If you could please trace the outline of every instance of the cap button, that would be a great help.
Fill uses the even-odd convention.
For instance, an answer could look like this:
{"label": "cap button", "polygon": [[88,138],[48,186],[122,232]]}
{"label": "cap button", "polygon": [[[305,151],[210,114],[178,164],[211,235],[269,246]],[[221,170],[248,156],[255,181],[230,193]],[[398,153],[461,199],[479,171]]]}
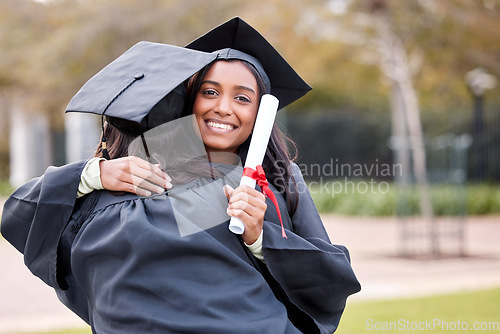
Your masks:
{"label": "cap button", "polygon": [[144,78],[144,73],[139,73],[135,74],[134,78],[137,80],[139,80],[143,78]]}

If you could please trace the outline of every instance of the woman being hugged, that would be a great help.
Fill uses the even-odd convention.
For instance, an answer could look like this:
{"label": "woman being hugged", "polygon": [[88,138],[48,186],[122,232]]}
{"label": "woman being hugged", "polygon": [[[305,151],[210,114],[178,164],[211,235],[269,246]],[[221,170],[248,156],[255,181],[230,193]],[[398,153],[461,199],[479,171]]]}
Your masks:
{"label": "woman being hugged", "polygon": [[[187,82],[187,102],[182,114],[194,120],[209,161],[186,164],[172,171],[173,188],[161,194],[145,198],[132,194],[117,196],[108,191],[95,191],[79,200],[68,224],[63,227],[57,251],[56,272],[48,274],[50,284],[55,287],[61,300],[91,325],[95,333],[329,333],[336,331],[348,295],[359,291],[359,285],[350,265],[348,253],[344,247],[331,244],[298,167],[290,161],[284,135],[274,126],[262,166],[277,200],[277,209],[259,190],[244,186],[235,187],[242,168],[228,167],[236,156],[245,162],[261,96],[268,92],[278,97],[281,108],[305,94],[309,88],[263,37],[241,19],[235,18],[216,28],[186,47],[211,54],[214,59]],[[239,218],[245,224],[245,231],[241,236],[231,233],[226,226],[230,216]],[[105,132],[109,151],[124,143],[109,134],[121,131],[108,124]],[[206,226],[202,221],[219,214],[220,197],[227,198],[222,219]],[[146,137],[141,137],[146,157],[154,157]],[[14,220],[7,220],[7,231],[15,231]],[[207,166],[205,173],[193,167],[197,163]],[[170,157],[168,152],[163,167],[171,174],[167,164]],[[105,177],[102,173],[103,185],[117,176]],[[120,153],[110,157],[118,158],[126,154]],[[181,221],[191,229],[181,228]],[[287,239],[281,234],[284,227]]]}

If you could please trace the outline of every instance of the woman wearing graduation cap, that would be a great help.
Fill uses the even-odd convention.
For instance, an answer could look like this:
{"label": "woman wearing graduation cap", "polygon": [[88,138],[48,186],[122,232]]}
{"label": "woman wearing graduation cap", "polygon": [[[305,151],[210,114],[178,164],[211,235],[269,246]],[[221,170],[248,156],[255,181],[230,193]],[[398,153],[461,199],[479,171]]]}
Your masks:
{"label": "woman wearing graduation cap", "polygon": [[[17,191],[5,206],[1,232],[25,255],[26,263],[34,273],[56,289],[60,299],[92,326],[94,333],[332,333],[337,327],[348,295],[360,290],[352,270],[346,248],[331,244],[297,166],[289,161],[282,140],[275,127],[263,164],[271,188],[278,200],[276,209],[258,190],[242,187],[225,192],[229,199],[229,214],[240,217],[247,229],[241,237],[230,232],[225,224],[180,228],[180,216],[190,225],[192,216],[202,211],[191,205],[185,210],[173,204],[183,202],[190,190],[204,200],[218,180],[232,180],[234,169],[218,177],[196,180],[182,192],[172,192],[146,198],[134,195],[114,196],[108,192],[95,192],[82,198],[75,207],[74,198],[60,199],[78,188],[83,164],[77,164],[61,172],[50,170],[43,178]],[[260,97],[265,91],[277,95],[281,108],[305,94],[309,88],[263,37],[237,17],[222,25],[190,44],[187,48],[203,52],[192,56],[201,64],[207,64],[189,80],[187,104],[181,108],[171,100],[160,97],[157,105],[175,105],[174,119],[192,112],[209,158],[231,152],[245,160]],[[114,149],[123,146],[124,137],[113,138],[115,133],[126,134],[131,121],[145,127],[143,131],[170,120],[165,118],[155,119],[154,113],[136,118],[114,115],[111,106],[117,106],[129,94],[141,98],[141,80],[149,79],[149,74],[137,72],[132,79],[115,68],[108,69],[117,76],[109,81],[117,85],[107,104],[97,106],[119,131],[105,132],[100,152],[116,157],[126,155]],[[90,80],[73,100],[68,110],[100,85]],[[135,142],[142,142],[148,158],[148,138],[141,134]],[[137,49],[125,56],[124,64],[132,60]],[[33,216],[18,213],[25,207]]]}

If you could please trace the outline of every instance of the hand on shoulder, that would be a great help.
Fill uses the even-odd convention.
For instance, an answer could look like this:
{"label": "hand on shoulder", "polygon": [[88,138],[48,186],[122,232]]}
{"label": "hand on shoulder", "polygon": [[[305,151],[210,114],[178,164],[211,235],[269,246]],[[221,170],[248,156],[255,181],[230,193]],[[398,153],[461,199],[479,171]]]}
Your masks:
{"label": "hand on shoulder", "polygon": [[109,160],[103,160],[99,162],[100,170],[100,176],[103,188],[112,191],[123,191],[133,193],[142,196],[149,196],[154,193],[162,193],[166,189],[172,188],[172,179],[156,165],[154,165],[138,157],[131,156]]}

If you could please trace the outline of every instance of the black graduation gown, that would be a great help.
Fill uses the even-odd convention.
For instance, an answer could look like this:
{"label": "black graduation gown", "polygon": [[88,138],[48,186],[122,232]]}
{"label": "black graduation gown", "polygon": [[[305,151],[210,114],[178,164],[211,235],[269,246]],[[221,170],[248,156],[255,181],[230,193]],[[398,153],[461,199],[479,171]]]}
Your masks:
{"label": "black graduation gown", "polygon": [[[188,213],[180,219],[179,213],[184,199],[199,195],[200,202],[194,206],[193,215],[212,205],[217,209],[203,211],[208,218],[218,210],[208,195],[213,194],[215,188],[220,189],[219,194],[223,196],[221,184],[201,179],[176,192],[147,198],[131,195],[117,196],[105,191],[95,192],[79,201],[67,225],[62,223],[66,210],[56,216],[44,210],[40,216],[42,197],[53,197],[43,191],[54,172],[61,176],[83,166],[77,164],[62,170],[51,170],[27,190],[20,189],[6,202],[2,219],[2,234],[20,250],[24,251],[27,264],[34,273],[55,288],[60,300],[91,325],[95,333],[330,333],[337,328],[348,295],[359,291],[360,287],[350,265],[347,251],[344,247],[331,245],[299,170],[295,165],[294,172],[300,195],[297,210],[291,218],[287,213],[285,202],[281,195],[277,196],[288,238],[282,238],[280,224],[273,204],[269,201],[264,223],[263,253],[265,258],[265,265],[255,258],[242,243],[241,238],[228,231],[226,221],[202,226],[194,222],[194,228],[186,227],[192,216]],[[34,212],[33,218],[16,216],[17,205],[37,198],[29,208]],[[30,243],[35,244],[41,252],[26,259],[26,252],[32,247]],[[43,236],[47,242],[34,241],[35,233],[40,234],[40,226],[44,226]],[[38,198],[33,188],[41,188]],[[46,236],[56,235],[56,241]],[[66,200],[64,205],[70,205],[72,201]],[[240,169],[233,175],[241,175]]]}

